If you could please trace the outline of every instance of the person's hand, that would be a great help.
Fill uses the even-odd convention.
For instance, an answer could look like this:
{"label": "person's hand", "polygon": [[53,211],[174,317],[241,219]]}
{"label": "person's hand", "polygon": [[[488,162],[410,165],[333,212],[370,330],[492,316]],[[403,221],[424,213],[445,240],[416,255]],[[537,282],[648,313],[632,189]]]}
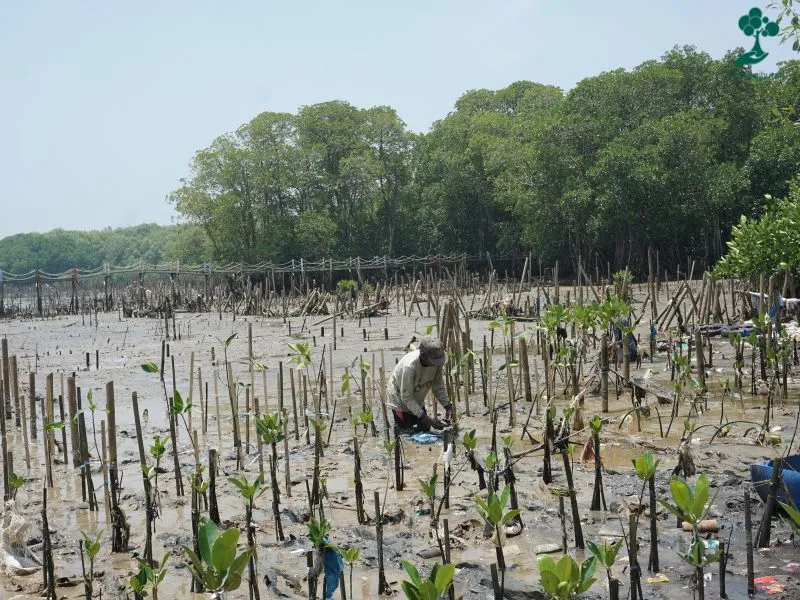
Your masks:
{"label": "person's hand", "polygon": [[444,420],[450,422],[454,421],[453,420],[453,408],[452,406],[448,408],[447,408],[445,412],[445,416]]}
{"label": "person's hand", "polygon": [[437,430],[442,430],[446,425],[435,416],[426,415],[425,417],[426,421],[426,425]]}

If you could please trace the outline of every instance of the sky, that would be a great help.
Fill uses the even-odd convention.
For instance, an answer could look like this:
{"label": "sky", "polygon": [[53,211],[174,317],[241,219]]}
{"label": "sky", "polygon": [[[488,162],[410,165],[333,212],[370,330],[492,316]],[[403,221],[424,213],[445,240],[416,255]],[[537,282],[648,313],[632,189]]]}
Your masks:
{"label": "sky", "polygon": [[[719,59],[730,49],[753,45],[738,29],[738,18],[756,4],[756,0],[676,0],[639,2],[576,0],[432,0],[380,1],[170,0],[163,2],[28,0],[1,4],[0,20],[0,237],[22,232],[117,227],[147,222],[170,223],[177,217],[165,198],[188,174],[193,154],[263,111],[296,112],[299,106],[340,99],[359,107],[391,105],[412,130],[423,132],[450,111],[458,97],[469,89],[498,89],[523,79],[570,89],[583,78],[618,68],[629,69],[649,59],[657,59],[674,46],[691,44]],[[773,72],[777,61],[793,58],[790,48],[772,37],[761,45],[770,55],[759,67],[760,72]]]}

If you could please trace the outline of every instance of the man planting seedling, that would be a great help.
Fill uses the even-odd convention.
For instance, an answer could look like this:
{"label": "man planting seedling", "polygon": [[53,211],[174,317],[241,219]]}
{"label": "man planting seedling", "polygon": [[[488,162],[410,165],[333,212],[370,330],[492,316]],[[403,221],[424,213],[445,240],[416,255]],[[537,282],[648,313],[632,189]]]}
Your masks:
{"label": "man planting seedling", "polygon": [[[418,350],[413,350],[405,355],[394,368],[387,385],[387,407],[392,410],[395,422],[404,433],[426,431],[432,428],[439,430],[444,428],[452,417],[452,407],[443,378],[442,367],[448,359],[441,341],[432,335],[421,338]],[[424,400],[430,389],[439,403],[446,410],[445,421],[439,420],[436,415],[427,415]]]}

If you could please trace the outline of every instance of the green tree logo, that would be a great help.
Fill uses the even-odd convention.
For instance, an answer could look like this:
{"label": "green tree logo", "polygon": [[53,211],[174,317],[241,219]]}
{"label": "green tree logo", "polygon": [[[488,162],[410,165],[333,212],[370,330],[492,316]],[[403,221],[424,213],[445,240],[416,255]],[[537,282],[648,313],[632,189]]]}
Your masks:
{"label": "green tree logo", "polygon": [[754,7],[747,14],[740,17],[738,24],[740,29],[746,36],[755,38],[755,42],[751,50],[743,53],[737,58],[736,62],[737,66],[742,67],[759,63],[768,56],[768,53],[764,52],[760,45],[760,37],[773,37],[779,34],[779,27],[776,22],[770,21],[768,17],[763,15],[761,9]]}

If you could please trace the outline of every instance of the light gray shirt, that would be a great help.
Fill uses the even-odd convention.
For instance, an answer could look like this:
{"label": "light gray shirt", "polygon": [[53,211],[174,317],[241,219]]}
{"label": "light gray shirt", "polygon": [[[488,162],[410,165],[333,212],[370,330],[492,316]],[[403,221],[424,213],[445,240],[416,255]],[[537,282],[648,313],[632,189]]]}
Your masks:
{"label": "light gray shirt", "polygon": [[387,384],[387,405],[390,409],[412,414],[418,417],[422,414],[425,406],[424,401],[429,390],[431,390],[441,406],[446,409],[450,408],[451,404],[445,385],[441,366],[423,366],[420,361],[420,353],[418,349],[406,354],[396,365]]}

